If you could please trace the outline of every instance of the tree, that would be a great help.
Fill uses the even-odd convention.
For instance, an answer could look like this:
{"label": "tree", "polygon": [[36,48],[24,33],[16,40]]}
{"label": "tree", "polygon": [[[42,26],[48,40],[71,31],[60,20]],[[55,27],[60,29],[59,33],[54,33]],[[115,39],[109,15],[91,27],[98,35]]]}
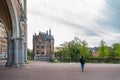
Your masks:
{"label": "tree", "polygon": [[68,49],[68,45],[67,47],[68,43],[69,42],[65,42],[59,46],[62,46],[58,48],[60,49],[56,52],[55,51],[55,56],[59,58],[61,62],[62,61],[63,61],[69,58],[70,58],[69,50]]}
{"label": "tree", "polygon": [[120,43],[115,43],[112,45],[113,49],[113,56],[116,57],[120,57]]}
{"label": "tree", "polygon": [[89,57],[90,56],[90,52],[88,48],[88,44],[84,39],[81,43],[80,50],[80,55],[82,56]]}
{"label": "tree", "polygon": [[98,51],[99,57],[104,57],[105,55],[105,42],[102,40],[101,39],[100,46],[100,47]]}
{"label": "tree", "polygon": [[108,47],[103,40],[101,40],[100,45],[100,47],[98,51],[99,57],[110,57],[112,53],[112,51],[111,47]]}
{"label": "tree", "polygon": [[33,51],[29,49],[27,50],[28,60],[32,60],[33,58]]}
{"label": "tree", "polygon": [[85,41],[81,41],[78,37],[74,37],[74,39],[68,42],[64,42],[61,46],[63,47],[60,49],[61,50],[55,53],[57,57],[58,56],[63,58],[68,57],[72,58],[71,59],[71,61],[73,61],[78,62],[80,57],[80,55],[84,55],[86,57],[90,56],[90,51],[89,51],[87,42],[84,40]]}
{"label": "tree", "polygon": [[71,61],[77,61],[78,63],[79,59],[78,61],[80,54],[80,49],[79,49],[81,45],[81,41],[78,37],[74,37],[74,40],[70,41],[68,44],[68,48],[71,59]]}
{"label": "tree", "polygon": [[109,57],[113,55],[110,54],[112,54],[112,50],[111,47],[106,46],[105,49],[105,57]]}

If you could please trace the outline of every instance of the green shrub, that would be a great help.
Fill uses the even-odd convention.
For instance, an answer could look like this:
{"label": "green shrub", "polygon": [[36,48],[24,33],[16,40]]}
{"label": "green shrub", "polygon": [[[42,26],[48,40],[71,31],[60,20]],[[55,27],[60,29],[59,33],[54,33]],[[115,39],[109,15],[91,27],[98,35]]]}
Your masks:
{"label": "green shrub", "polygon": [[108,57],[102,58],[93,57],[89,58],[86,58],[86,62],[91,63],[120,63],[120,58]]}

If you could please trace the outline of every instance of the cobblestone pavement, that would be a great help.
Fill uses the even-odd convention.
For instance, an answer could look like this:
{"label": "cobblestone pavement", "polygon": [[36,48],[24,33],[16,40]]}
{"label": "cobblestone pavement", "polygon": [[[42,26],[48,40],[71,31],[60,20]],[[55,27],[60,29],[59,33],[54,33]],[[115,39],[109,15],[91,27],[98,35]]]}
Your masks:
{"label": "cobblestone pavement", "polygon": [[120,80],[120,64],[86,64],[85,66],[85,70],[83,73],[80,68],[80,64],[78,63],[52,63],[37,61],[30,61],[28,65],[26,67],[18,68],[14,68],[0,67],[0,80]]}

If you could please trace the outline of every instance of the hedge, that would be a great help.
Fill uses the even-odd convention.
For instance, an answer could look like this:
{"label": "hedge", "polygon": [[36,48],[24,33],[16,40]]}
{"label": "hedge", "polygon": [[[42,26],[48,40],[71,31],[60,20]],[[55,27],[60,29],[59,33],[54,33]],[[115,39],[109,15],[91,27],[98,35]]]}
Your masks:
{"label": "hedge", "polygon": [[91,58],[86,58],[86,62],[91,63],[120,63],[120,58],[110,57],[99,58],[97,57],[89,57]]}
{"label": "hedge", "polygon": [[[106,57],[102,58],[98,57],[87,57],[86,59],[85,57],[86,63],[120,63],[120,58],[114,57]],[[79,62],[79,61],[80,60],[76,59],[77,61],[71,61],[71,59],[67,57],[65,58],[66,57],[62,58],[58,57],[60,58],[55,58],[58,60],[56,61],[63,62]]]}

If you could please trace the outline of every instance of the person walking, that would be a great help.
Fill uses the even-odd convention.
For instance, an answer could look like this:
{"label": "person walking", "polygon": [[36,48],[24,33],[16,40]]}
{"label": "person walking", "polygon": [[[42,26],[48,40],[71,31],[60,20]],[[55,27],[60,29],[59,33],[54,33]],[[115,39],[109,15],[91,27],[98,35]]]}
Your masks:
{"label": "person walking", "polygon": [[82,71],[83,72],[84,71],[85,59],[84,60],[83,56],[81,56],[80,60]]}

